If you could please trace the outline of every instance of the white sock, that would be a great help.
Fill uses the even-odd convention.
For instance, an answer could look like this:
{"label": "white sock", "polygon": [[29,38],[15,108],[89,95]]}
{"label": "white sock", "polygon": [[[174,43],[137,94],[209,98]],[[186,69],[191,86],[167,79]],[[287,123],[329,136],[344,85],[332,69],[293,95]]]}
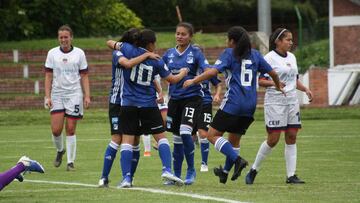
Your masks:
{"label": "white sock", "polygon": [[296,170],[297,154],[297,149],[296,144],[289,145],[285,144],[285,157],[286,163],[287,177],[290,177],[294,175]]}
{"label": "white sock", "polygon": [[74,163],[76,156],[76,135],[72,135],[74,136],[66,136],[66,140],[67,154],[67,163]]}
{"label": "white sock", "polygon": [[60,136],[56,136],[52,135],[52,140],[58,152],[64,151],[62,150],[64,149],[63,142],[63,138],[62,133]]}
{"label": "white sock", "polygon": [[259,171],[261,163],[267,156],[268,155],[271,153],[272,149],[267,143],[266,139],[261,145],[256,156],[256,158],[253,164],[252,169],[256,169],[254,170]]}
{"label": "white sock", "polygon": [[144,147],[145,152],[150,152],[151,150],[151,136],[149,135],[144,135],[142,136]]}
{"label": "white sock", "polygon": [[234,152],[238,154],[239,156],[240,152],[240,147],[238,148],[233,147]]}

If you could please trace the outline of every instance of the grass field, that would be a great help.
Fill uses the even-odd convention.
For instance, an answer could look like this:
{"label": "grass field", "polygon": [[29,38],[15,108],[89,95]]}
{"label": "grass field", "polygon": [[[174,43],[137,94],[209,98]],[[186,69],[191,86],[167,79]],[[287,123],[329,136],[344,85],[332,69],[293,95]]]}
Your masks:
{"label": "grass field", "polygon": [[[46,110],[18,111],[14,110],[0,110],[0,172],[13,166],[22,155],[27,155],[41,162],[47,170],[45,174],[29,174],[25,177],[27,181],[21,183],[14,181],[0,193],[0,202],[152,202],[299,202],[360,202],[360,132],[360,108],[331,108],[327,109],[302,109],[303,127],[298,138],[298,163],[297,172],[299,176],[307,182],[303,185],[285,185],[284,143],[283,139],[264,163],[254,185],[249,186],[244,184],[244,177],[248,168],[238,180],[234,182],[229,180],[226,185],[220,184],[211,171],[207,173],[197,173],[196,183],[192,186],[180,187],[163,186],[160,177],[160,160],[154,150],[151,157],[141,157],[133,189],[116,189],[115,187],[120,180],[119,155],[115,162],[110,176],[111,188],[105,189],[95,188],[101,174],[103,154],[109,140],[109,130],[106,110],[98,109],[91,109],[86,112],[85,119],[79,123],[77,132],[78,140],[78,149],[75,172],[66,172],[64,164],[58,168],[54,168],[52,164],[55,154],[50,135],[49,116]],[[252,164],[259,146],[265,138],[265,132],[262,116],[262,109],[257,109],[256,120],[242,140],[241,154]],[[209,164],[210,169],[223,163],[224,157],[212,147],[210,151]],[[196,148],[196,165],[199,170],[200,160],[199,148]]]}

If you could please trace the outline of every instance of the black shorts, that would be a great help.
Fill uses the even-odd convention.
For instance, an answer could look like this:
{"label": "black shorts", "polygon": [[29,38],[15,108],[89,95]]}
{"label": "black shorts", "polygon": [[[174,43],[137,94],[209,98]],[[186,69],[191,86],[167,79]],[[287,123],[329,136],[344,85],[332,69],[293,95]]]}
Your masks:
{"label": "black shorts", "polygon": [[198,129],[202,129],[208,131],[208,128],[212,120],[212,105],[211,103],[209,104],[204,104],[202,105],[202,109],[198,117],[196,125],[193,131],[193,134],[195,134]]}
{"label": "black shorts", "polygon": [[175,134],[180,135],[180,125],[183,124],[188,125],[194,128],[197,122],[198,114],[199,116],[202,106],[202,98],[199,96],[193,96],[195,97],[191,97],[179,100],[172,100],[171,98],[168,104],[168,110],[166,123],[167,131],[171,132]]}
{"label": "black shorts", "polygon": [[248,128],[254,120],[254,118],[252,117],[246,117],[236,116],[225,112],[219,109],[214,117],[214,118],[210,126],[217,130],[221,132],[228,132],[243,135],[245,134]]}
{"label": "black shorts", "polygon": [[122,128],[123,134],[139,136],[142,134],[158,134],[164,132],[163,122],[160,111],[157,107],[145,107],[141,108],[130,106],[121,107],[120,115],[122,119]]}
{"label": "black shorts", "polygon": [[116,104],[109,103],[109,110],[108,112],[110,125],[111,135],[119,134],[120,136],[122,133],[122,132],[120,120],[120,105]]}

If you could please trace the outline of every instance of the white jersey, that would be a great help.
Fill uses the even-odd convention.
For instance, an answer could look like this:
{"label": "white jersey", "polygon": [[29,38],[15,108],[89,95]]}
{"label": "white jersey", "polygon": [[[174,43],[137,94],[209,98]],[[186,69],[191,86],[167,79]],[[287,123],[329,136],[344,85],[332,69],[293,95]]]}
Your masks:
{"label": "white jersey", "polygon": [[80,80],[81,79],[80,74],[81,71],[87,71],[88,66],[84,51],[82,49],[75,47],[69,52],[65,53],[61,50],[59,46],[52,49],[48,52],[47,57],[45,64],[45,68],[52,70],[53,74],[52,88],[51,95],[60,95],[76,93],[82,93],[82,90]]}
{"label": "white jersey", "polygon": [[[296,91],[297,83],[298,71],[296,59],[293,53],[288,52],[286,57],[280,55],[274,51],[270,51],[269,53],[265,55],[264,59],[268,62],[278,75],[281,82],[285,83],[284,90],[287,96],[284,96],[281,92],[276,90],[274,86],[268,87],[266,89],[265,97],[264,101],[264,105],[271,104],[285,105],[292,104],[297,104],[298,100]],[[271,76],[270,78],[266,73],[264,76],[271,80]]]}

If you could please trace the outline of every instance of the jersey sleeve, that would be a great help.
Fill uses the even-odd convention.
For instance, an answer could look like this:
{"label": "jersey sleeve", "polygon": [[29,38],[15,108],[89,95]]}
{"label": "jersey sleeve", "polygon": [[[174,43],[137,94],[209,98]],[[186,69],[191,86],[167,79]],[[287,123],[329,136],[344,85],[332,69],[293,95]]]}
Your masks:
{"label": "jersey sleeve", "polygon": [[208,61],[200,50],[198,50],[197,53],[197,58],[196,56],[197,63],[199,68],[203,71],[208,67],[209,67],[209,65]]}
{"label": "jersey sleeve", "polygon": [[224,70],[230,67],[231,60],[231,57],[225,50],[216,61],[214,65],[214,69],[215,68],[220,72],[226,71]]}
{"label": "jersey sleeve", "polygon": [[164,64],[168,64],[168,54],[169,50],[167,50],[162,57],[162,60],[166,63]]}
{"label": "jersey sleeve", "polygon": [[52,55],[50,50],[47,54],[47,57],[45,63],[45,71],[49,71],[52,72],[54,66],[53,61],[53,55]]}
{"label": "jersey sleeve", "polygon": [[80,74],[82,72],[87,72],[88,70],[88,65],[84,51],[81,50],[79,66],[79,70]]}
{"label": "jersey sleeve", "polygon": [[165,78],[169,76],[170,74],[170,72],[167,66],[164,62],[165,61],[161,60],[158,62],[159,74],[161,78]]}

